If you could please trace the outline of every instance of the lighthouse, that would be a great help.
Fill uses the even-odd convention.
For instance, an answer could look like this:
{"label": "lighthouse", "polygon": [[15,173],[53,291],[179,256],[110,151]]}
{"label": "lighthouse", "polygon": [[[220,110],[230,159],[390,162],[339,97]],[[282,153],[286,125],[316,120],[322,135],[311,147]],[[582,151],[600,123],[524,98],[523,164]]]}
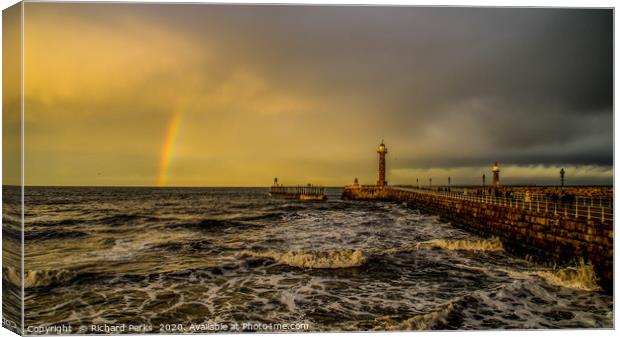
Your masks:
{"label": "lighthouse", "polygon": [[379,155],[379,179],[377,183],[377,186],[383,187],[387,186],[387,182],[385,177],[385,173],[386,165],[385,157],[388,151],[385,145],[382,140],[382,142],[379,146],[377,152]]}
{"label": "lighthouse", "polygon": [[492,184],[493,188],[499,188],[500,184],[499,177],[500,170],[499,166],[497,162],[495,162],[492,168],[493,178]]}

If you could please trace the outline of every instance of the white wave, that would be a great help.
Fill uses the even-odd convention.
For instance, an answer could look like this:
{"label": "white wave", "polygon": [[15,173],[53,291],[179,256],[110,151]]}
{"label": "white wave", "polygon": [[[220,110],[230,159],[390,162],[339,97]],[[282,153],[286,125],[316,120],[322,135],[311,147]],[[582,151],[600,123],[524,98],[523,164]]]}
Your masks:
{"label": "white wave", "polygon": [[449,250],[458,250],[481,251],[499,252],[504,250],[501,241],[497,238],[490,239],[464,240],[432,239],[434,240],[425,241],[405,246],[386,250],[386,253],[391,254],[402,252],[409,252],[422,249],[437,248]]}
{"label": "white wave", "polygon": [[518,271],[501,269],[501,271],[505,272],[513,277],[518,278],[533,276],[537,276],[543,278],[548,283],[556,286],[587,291],[598,291],[602,289],[598,284],[598,279],[592,265],[582,263],[577,266],[571,266],[559,269],[534,271]]}
{"label": "white wave", "polygon": [[467,240],[456,240],[436,239],[423,242],[418,244],[419,248],[431,247],[435,247],[443,249],[452,250],[460,250],[483,251],[503,251],[503,246],[501,242],[498,238],[493,238],[491,239]]}
{"label": "white wave", "polygon": [[[44,286],[48,286],[56,284],[61,284],[70,280],[76,277],[77,273],[66,269],[60,269],[56,270],[25,270],[23,282],[25,288],[28,288]],[[3,267],[3,278],[16,286],[21,286],[22,276],[20,271],[11,267]]]}
{"label": "white wave", "polygon": [[438,323],[446,323],[449,315],[454,309],[453,303],[449,303],[436,310],[414,316],[401,321],[390,318],[383,318],[378,320],[379,324],[372,329],[375,331],[391,331],[414,330],[429,330],[434,328]]}
{"label": "white wave", "polygon": [[540,271],[535,274],[545,279],[548,283],[559,286],[588,291],[595,291],[602,290],[598,284],[598,279],[592,265],[588,264],[582,264],[576,267],[568,267],[553,271]]}
{"label": "white wave", "polygon": [[357,249],[338,249],[340,250],[320,251],[290,251],[282,253],[269,251],[267,252],[262,252],[242,251],[241,256],[248,256],[269,258],[293,267],[306,268],[328,269],[356,267],[362,265],[366,262],[367,258],[361,250]]}

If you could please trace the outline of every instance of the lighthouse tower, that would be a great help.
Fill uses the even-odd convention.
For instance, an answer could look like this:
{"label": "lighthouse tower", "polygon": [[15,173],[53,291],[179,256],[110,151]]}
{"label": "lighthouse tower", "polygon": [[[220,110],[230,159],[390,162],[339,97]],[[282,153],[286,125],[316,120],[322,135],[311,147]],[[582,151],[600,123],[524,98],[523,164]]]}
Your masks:
{"label": "lighthouse tower", "polygon": [[499,178],[500,169],[499,166],[497,162],[495,162],[492,168],[493,178],[492,184],[493,188],[499,188],[500,185]]}
{"label": "lighthouse tower", "polygon": [[379,155],[379,179],[377,183],[378,186],[383,187],[387,186],[387,182],[385,177],[385,173],[386,165],[385,157],[388,151],[385,145],[382,140],[382,142],[379,146],[377,152]]}

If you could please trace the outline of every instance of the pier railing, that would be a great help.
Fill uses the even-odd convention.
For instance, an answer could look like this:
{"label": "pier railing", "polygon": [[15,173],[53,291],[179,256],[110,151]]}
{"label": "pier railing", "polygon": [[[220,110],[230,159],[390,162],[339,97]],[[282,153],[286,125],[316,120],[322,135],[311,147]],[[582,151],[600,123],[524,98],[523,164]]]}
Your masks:
{"label": "pier railing", "polygon": [[[389,187],[389,189],[436,195],[463,200],[490,204],[519,209],[532,213],[554,217],[562,216],[585,220],[596,220],[602,222],[613,222],[613,203],[604,203],[602,198],[598,204],[594,198],[577,198],[571,202],[556,201],[558,202],[549,201],[547,195],[529,195],[527,196],[523,193],[516,193],[511,197],[498,196],[491,194],[485,194],[469,193],[465,190],[456,191],[452,190],[439,190],[425,189],[413,187]],[[370,188],[368,185],[363,188]]]}
{"label": "pier railing", "polygon": [[[569,196],[569,200],[562,200],[560,196],[556,202],[572,203],[576,203],[583,206],[600,207],[613,208],[613,197],[601,197],[580,196],[574,195],[576,196]],[[515,198],[524,199],[530,199],[530,201],[551,202],[549,196],[544,194],[529,194],[522,192],[515,192]]]}
{"label": "pier railing", "polygon": [[325,188],[321,186],[274,186],[276,185],[270,187],[270,193],[275,194],[300,195],[324,195]]}
{"label": "pier railing", "polygon": [[[563,198],[561,195],[556,194],[556,200],[553,200],[552,196],[548,194],[513,191],[510,194],[510,198],[517,199],[523,199],[532,202],[550,202],[577,203],[580,205],[584,206],[613,208],[613,196],[585,196],[565,194]],[[412,187],[413,189],[417,189],[439,191],[442,189],[460,193],[471,193],[475,194],[478,192],[486,193],[485,190],[489,190],[490,188],[485,189],[477,187],[456,187],[438,186],[433,188],[423,187],[420,188]],[[401,186],[409,188],[411,186]]]}

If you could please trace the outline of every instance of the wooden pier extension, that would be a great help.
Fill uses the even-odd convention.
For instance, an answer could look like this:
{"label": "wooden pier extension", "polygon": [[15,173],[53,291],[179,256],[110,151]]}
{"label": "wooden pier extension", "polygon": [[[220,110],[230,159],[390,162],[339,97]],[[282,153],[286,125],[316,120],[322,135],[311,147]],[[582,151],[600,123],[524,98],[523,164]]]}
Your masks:
{"label": "wooden pier extension", "polygon": [[314,186],[310,184],[306,186],[289,186],[275,185],[271,186],[270,191],[270,195],[275,198],[292,199],[300,200],[305,201],[317,201],[326,200],[327,198],[324,193],[324,187],[318,186]]}
{"label": "wooden pier extension", "polygon": [[517,197],[505,198],[488,195],[469,194],[465,191],[438,191],[401,187],[386,187],[354,184],[345,187],[342,198],[346,200],[379,200],[400,202],[440,216],[454,225],[486,237],[493,236],[500,239],[507,251],[522,256],[529,256],[535,260],[558,263],[572,263],[581,260],[592,264],[603,289],[608,292],[613,292],[613,207],[600,203],[581,201],[567,203],[549,202],[528,196],[523,198]]}

